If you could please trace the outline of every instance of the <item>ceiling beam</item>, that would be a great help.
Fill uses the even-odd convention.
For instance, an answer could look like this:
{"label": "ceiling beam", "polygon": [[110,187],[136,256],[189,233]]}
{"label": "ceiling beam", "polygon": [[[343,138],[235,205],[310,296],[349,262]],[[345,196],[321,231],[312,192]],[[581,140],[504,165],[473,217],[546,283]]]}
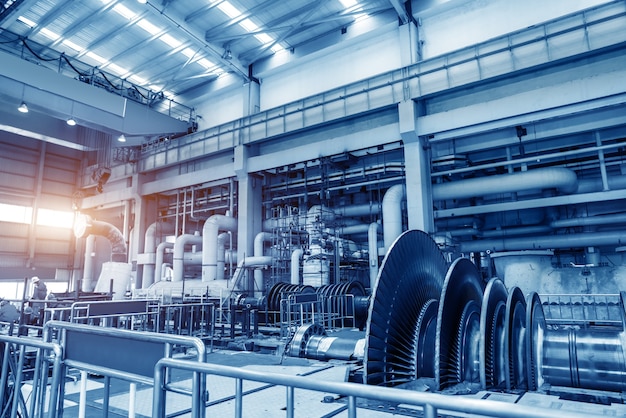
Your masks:
{"label": "ceiling beam", "polygon": [[411,22],[411,17],[410,15],[407,11],[403,4],[400,0],[389,0],[389,1],[392,5],[396,11],[397,14],[402,24],[407,24],[410,20]]}

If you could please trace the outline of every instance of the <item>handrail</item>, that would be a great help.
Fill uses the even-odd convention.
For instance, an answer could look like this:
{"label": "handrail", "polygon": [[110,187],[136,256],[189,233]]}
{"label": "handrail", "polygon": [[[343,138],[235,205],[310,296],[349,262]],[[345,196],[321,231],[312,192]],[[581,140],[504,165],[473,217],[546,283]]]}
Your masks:
{"label": "handrail", "polygon": [[[626,17],[623,0],[618,0],[586,9],[513,32],[394,70],[257,113],[179,138],[175,141],[163,142],[162,146],[144,148],[139,162],[141,173],[204,155],[222,152],[237,146],[307,128],[322,123],[392,106],[401,101],[435,94],[443,90],[454,88],[513,72],[527,70],[552,62],[603,49],[616,47],[626,42],[626,34],[612,31],[611,44],[595,43],[599,31],[589,30],[600,28],[605,31],[610,31],[614,22]],[[579,32],[588,42],[577,42],[565,55],[556,57],[549,54],[549,41],[574,32]],[[546,44],[546,53],[536,55],[534,60],[520,60],[516,54],[533,45],[542,46]],[[452,82],[447,75],[456,68],[464,67],[473,62],[478,63],[468,76]],[[485,59],[492,60],[498,55],[512,63],[508,68],[487,69]],[[312,123],[306,124],[307,112],[321,112],[325,115],[321,123],[318,118],[311,118]],[[333,106],[335,113],[331,115],[326,113],[326,107],[342,101],[345,106]],[[436,81],[428,83],[424,81],[425,77]],[[376,94],[381,96],[375,96],[374,104],[371,97]],[[164,158],[155,158],[160,154]],[[562,26],[564,21],[569,26]],[[598,15],[591,17],[592,12]]]}
{"label": "handrail", "polygon": [[[61,379],[63,367],[63,349],[59,344],[43,342],[39,339],[24,338],[7,335],[0,335],[0,343],[4,343],[4,350],[0,375],[0,407],[4,406],[5,410],[0,411],[3,417],[29,416],[33,418],[46,416],[52,418],[57,416]],[[30,415],[25,410],[20,416],[18,412],[19,406],[26,408],[21,392],[23,380],[24,362],[26,354],[26,346],[37,349],[35,368],[32,383],[32,397],[30,401]],[[12,386],[13,394],[10,414],[6,409],[9,405],[3,406],[2,400],[9,399],[7,392],[9,388],[9,376],[12,372],[13,382]],[[20,346],[19,352],[18,363],[15,367],[11,367],[9,363],[11,352],[9,345]],[[44,362],[50,363],[49,354],[44,355],[44,352],[52,353],[53,364],[50,385],[50,396],[46,397],[49,369],[43,366]],[[46,410],[48,415],[43,415]]]}
{"label": "handrail", "polygon": [[[242,381],[247,380],[287,387],[286,395],[287,417],[294,418],[294,388],[303,389],[326,393],[332,393],[348,396],[348,417],[356,417],[356,398],[360,398],[419,406],[423,407],[424,418],[436,418],[439,410],[495,417],[520,418],[534,417],[539,418],[553,418],[556,413],[552,410],[517,404],[472,398],[406,390],[387,387],[373,386],[355,383],[322,381],[301,376],[296,376],[277,373],[269,373],[210,363],[200,363],[175,359],[161,359],[155,367],[152,417],[165,417],[165,395],[167,388],[164,382],[168,369],[175,369],[233,378],[236,379],[235,412],[234,417],[239,418],[243,417],[243,400]],[[578,413],[567,410],[567,416],[571,418],[589,418],[593,413]],[[194,399],[203,397],[202,388],[193,386],[191,395]],[[192,412],[192,418],[203,418],[205,410]]]}

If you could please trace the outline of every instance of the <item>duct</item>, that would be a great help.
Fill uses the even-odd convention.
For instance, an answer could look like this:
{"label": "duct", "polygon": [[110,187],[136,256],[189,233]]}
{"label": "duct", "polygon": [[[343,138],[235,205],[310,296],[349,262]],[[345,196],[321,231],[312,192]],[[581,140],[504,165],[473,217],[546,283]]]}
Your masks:
{"label": "duct", "polygon": [[[578,186],[577,193],[589,193],[601,191],[603,190],[603,186],[602,179],[581,179]],[[626,175],[610,177],[607,180],[608,186],[610,190],[625,189],[626,187]]]}
{"label": "duct", "polygon": [[405,185],[399,184],[391,187],[387,190],[383,198],[382,206],[383,220],[383,230],[385,250],[389,249],[391,245],[397,237],[401,235],[402,231],[402,202],[406,196],[406,192]]}
{"label": "duct", "polygon": [[293,251],[291,257],[291,285],[300,285],[300,268],[301,262],[303,255],[303,250],[299,248]]}
{"label": "duct", "polygon": [[556,220],[550,223],[550,226],[554,228],[565,228],[581,226],[594,226],[612,224],[626,223],[626,213],[619,213],[617,214],[599,215],[593,216],[581,217],[568,219]]}
{"label": "duct", "polygon": [[[255,257],[262,257],[264,252],[264,242],[271,242],[275,235],[267,232],[259,232],[255,237],[253,247],[253,253]],[[255,289],[263,289],[263,271],[259,269],[255,269],[254,274]]]}
{"label": "duct", "polygon": [[182,281],[184,276],[185,246],[188,245],[194,245],[203,244],[203,240],[201,236],[192,234],[184,234],[177,237],[174,245],[173,266],[173,277],[172,281]]}
{"label": "duct", "polygon": [[[341,235],[346,235],[363,234],[367,232],[369,228],[368,224],[359,223],[359,224],[350,225],[338,227],[337,230]],[[333,234],[333,230],[327,229],[326,232]]]}
{"label": "duct", "polygon": [[262,267],[271,266],[273,260],[271,256],[262,256],[260,257],[247,257],[242,260],[238,263],[236,272],[230,280],[229,279],[228,288],[234,289],[235,287],[240,290],[244,290],[240,286],[236,286],[238,281],[240,277],[243,273],[243,268],[258,267]]}
{"label": "duct", "polygon": [[378,273],[379,268],[378,251],[378,235],[379,223],[374,222],[369,225],[368,236],[368,244],[370,281],[370,285],[376,284],[376,280]]}
{"label": "duct", "polygon": [[551,227],[547,225],[535,225],[533,226],[528,226],[498,229],[482,231],[480,235],[484,238],[488,238],[503,237],[511,236],[544,234],[552,231]]}
{"label": "duct", "polygon": [[366,204],[344,206],[332,209],[337,216],[348,217],[355,217],[369,215],[374,215],[379,214],[381,209],[379,204],[371,203]]}
{"label": "duct", "polygon": [[434,201],[468,198],[493,194],[508,193],[555,188],[561,192],[567,194],[576,192],[578,185],[577,177],[574,171],[566,168],[554,167],[550,168],[543,168],[509,174],[467,179],[445,183],[433,184],[432,192]]}
{"label": "duct", "polygon": [[92,254],[94,253],[95,240],[95,236],[91,235],[86,238],[85,250],[84,269],[83,279],[81,287],[82,291],[87,292],[92,292],[95,287],[95,283],[93,278],[94,262],[94,258]]}
{"label": "duct", "polygon": [[216,280],[223,280],[225,277],[225,270],[226,248],[225,250],[226,242],[230,239],[230,234],[226,233],[220,233],[217,238],[217,263]]}
{"label": "duct", "polygon": [[472,252],[476,252],[489,250],[494,251],[509,251],[539,249],[574,248],[610,246],[618,246],[626,244],[626,233],[623,231],[606,231],[604,232],[591,232],[575,234],[568,234],[538,237],[536,236],[496,239],[465,242],[460,244],[460,251],[465,253]]}
{"label": "duct", "polygon": [[155,270],[154,283],[161,281],[165,277],[162,270],[164,265],[164,255],[166,250],[174,248],[174,243],[168,242],[163,242],[158,245],[156,249],[155,264]]}
{"label": "duct", "polygon": [[237,230],[237,219],[223,215],[213,215],[204,223],[202,235],[203,252],[202,273],[202,281],[209,281],[217,279],[217,240],[219,231],[228,231],[233,232]]}
{"label": "duct", "polygon": [[126,263],[127,261],[127,246],[123,236],[119,229],[113,225],[105,222],[97,221],[86,215],[78,216],[75,223],[74,232],[76,237],[79,238],[85,237],[91,234],[106,237],[109,241],[111,245],[111,261]]}
{"label": "duct", "polygon": [[[155,273],[157,271],[155,265],[155,253],[157,245],[157,230],[159,225],[158,221],[151,224],[146,230],[144,242],[144,258],[142,278],[142,288],[147,288],[154,283]],[[167,223],[161,223],[164,227],[169,226],[173,233],[173,227]]]}

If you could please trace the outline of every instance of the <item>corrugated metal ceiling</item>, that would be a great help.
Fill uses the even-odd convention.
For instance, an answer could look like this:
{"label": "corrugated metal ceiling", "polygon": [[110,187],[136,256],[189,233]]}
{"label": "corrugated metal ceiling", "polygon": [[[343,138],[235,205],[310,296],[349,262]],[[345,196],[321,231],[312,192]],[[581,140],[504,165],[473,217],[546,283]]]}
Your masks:
{"label": "corrugated metal ceiling", "polygon": [[[54,52],[88,65],[155,92],[162,92],[167,96],[183,101],[185,94],[214,80],[225,72],[233,72],[245,79],[249,74],[249,66],[276,53],[287,53],[291,50],[349,26],[354,20],[376,15],[388,22],[398,19],[399,0],[175,0],[149,1],[145,5],[137,0],[0,0],[0,27],[3,31],[3,39],[24,39],[35,52],[49,56]],[[23,48],[17,41],[14,48]]]}

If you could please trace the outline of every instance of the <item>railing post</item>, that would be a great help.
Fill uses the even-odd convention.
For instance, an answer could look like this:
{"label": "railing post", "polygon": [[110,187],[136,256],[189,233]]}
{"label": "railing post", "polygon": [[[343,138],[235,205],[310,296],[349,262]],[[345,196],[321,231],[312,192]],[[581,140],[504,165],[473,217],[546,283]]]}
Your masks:
{"label": "railing post", "polygon": [[243,380],[241,379],[236,379],[236,387],[235,410],[235,417],[238,418],[242,418],[243,414],[242,413],[243,404],[242,406],[243,398]]}
{"label": "railing post", "polygon": [[286,408],[287,418],[294,418],[294,387],[292,386],[286,386],[286,391],[287,403]]}
{"label": "railing post", "polygon": [[433,405],[429,404],[425,404],[423,408],[424,412],[424,418],[437,418],[437,410]]}
{"label": "railing post", "polygon": [[357,414],[356,412],[357,408],[356,399],[354,396],[349,396],[348,399],[348,418],[356,418]]}

